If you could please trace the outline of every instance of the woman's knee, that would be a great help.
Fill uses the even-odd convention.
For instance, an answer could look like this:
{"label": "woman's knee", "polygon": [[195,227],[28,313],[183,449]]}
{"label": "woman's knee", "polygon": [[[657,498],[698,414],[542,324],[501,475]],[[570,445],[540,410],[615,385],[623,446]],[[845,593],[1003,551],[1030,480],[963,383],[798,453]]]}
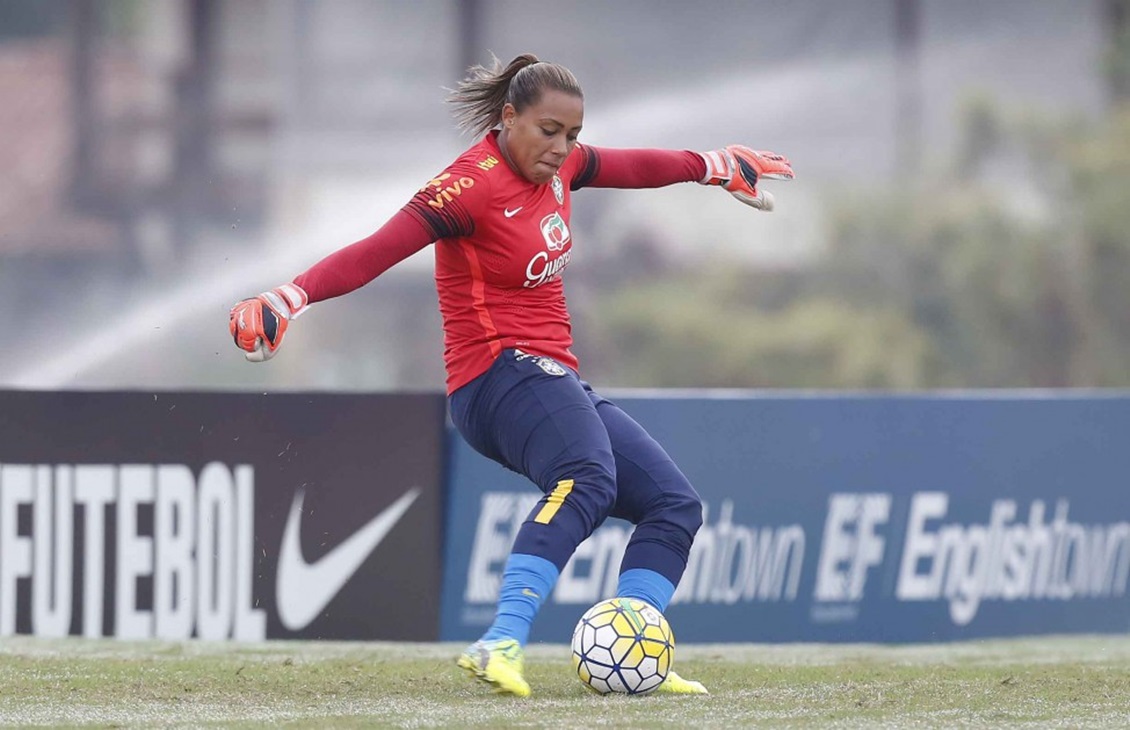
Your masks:
{"label": "woman's knee", "polygon": [[693,488],[688,483],[685,488],[667,494],[660,509],[662,519],[679,527],[693,540],[703,523],[703,505],[701,499]]}
{"label": "woman's knee", "polygon": [[562,471],[559,479],[550,488],[559,488],[563,484],[567,484],[566,488],[574,503],[593,519],[594,523],[598,524],[608,515],[616,501],[617,489],[615,469],[614,465],[610,460],[588,459],[573,464],[567,469]]}

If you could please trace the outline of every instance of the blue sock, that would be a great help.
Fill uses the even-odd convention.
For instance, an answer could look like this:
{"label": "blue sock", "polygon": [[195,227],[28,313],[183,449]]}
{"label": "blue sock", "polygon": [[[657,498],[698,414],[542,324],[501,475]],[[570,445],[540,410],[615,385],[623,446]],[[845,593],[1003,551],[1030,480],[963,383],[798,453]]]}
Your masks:
{"label": "blue sock", "polygon": [[527,643],[531,625],[542,603],[552,589],[559,575],[559,571],[553,563],[541,557],[525,554],[510,554],[504,571],[497,612],[493,623],[481,640],[494,640],[504,638],[515,638],[523,647]]}
{"label": "blue sock", "polygon": [[645,568],[633,568],[620,574],[616,593],[617,597],[637,598],[646,602],[661,612],[665,611],[675,591],[675,586],[665,577],[659,573]]}

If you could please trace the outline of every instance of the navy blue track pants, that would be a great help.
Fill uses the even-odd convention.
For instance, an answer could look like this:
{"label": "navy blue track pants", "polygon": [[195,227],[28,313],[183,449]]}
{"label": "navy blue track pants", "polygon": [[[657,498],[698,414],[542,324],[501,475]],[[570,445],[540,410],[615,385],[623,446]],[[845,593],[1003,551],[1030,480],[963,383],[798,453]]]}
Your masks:
{"label": "navy blue track pants", "polygon": [[544,495],[525,520],[511,549],[516,553],[534,555],[547,559],[562,569],[578,546],[608,516],[622,518],[636,525],[621,564],[621,572],[639,567],[656,571],[678,586],[695,535],[703,520],[700,496],[663,449],[640,425],[612,402],[599,396],[573,371],[546,357],[510,349],[503,351],[489,370],[448,397],[453,423],[475,450],[538,484]]}

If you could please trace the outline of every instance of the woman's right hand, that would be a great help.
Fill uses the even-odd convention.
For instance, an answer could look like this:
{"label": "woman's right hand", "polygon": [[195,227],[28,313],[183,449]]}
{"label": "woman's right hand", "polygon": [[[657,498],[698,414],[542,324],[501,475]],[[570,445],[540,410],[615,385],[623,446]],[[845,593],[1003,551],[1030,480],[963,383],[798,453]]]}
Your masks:
{"label": "woman's right hand", "polygon": [[287,284],[236,303],[229,312],[229,330],[236,345],[244,351],[247,361],[262,362],[273,357],[281,345],[290,320],[294,319],[309,306],[306,291],[294,284]]}

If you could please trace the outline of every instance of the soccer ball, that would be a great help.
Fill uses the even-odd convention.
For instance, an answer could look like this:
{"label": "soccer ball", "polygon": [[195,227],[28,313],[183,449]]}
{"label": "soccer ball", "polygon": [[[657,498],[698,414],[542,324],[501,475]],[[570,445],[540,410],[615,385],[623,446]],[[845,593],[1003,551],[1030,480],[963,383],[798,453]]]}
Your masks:
{"label": "soccer ball", "polygon": [[630,598],[614,598],[598,603],[585,612],[575,627],[572,639],[572,661],[578,676],[585,685],[599,693],[643,694],[654,690],[665,680],[674,659],[674,636],[664,616],[656,609],[644,601]]}

